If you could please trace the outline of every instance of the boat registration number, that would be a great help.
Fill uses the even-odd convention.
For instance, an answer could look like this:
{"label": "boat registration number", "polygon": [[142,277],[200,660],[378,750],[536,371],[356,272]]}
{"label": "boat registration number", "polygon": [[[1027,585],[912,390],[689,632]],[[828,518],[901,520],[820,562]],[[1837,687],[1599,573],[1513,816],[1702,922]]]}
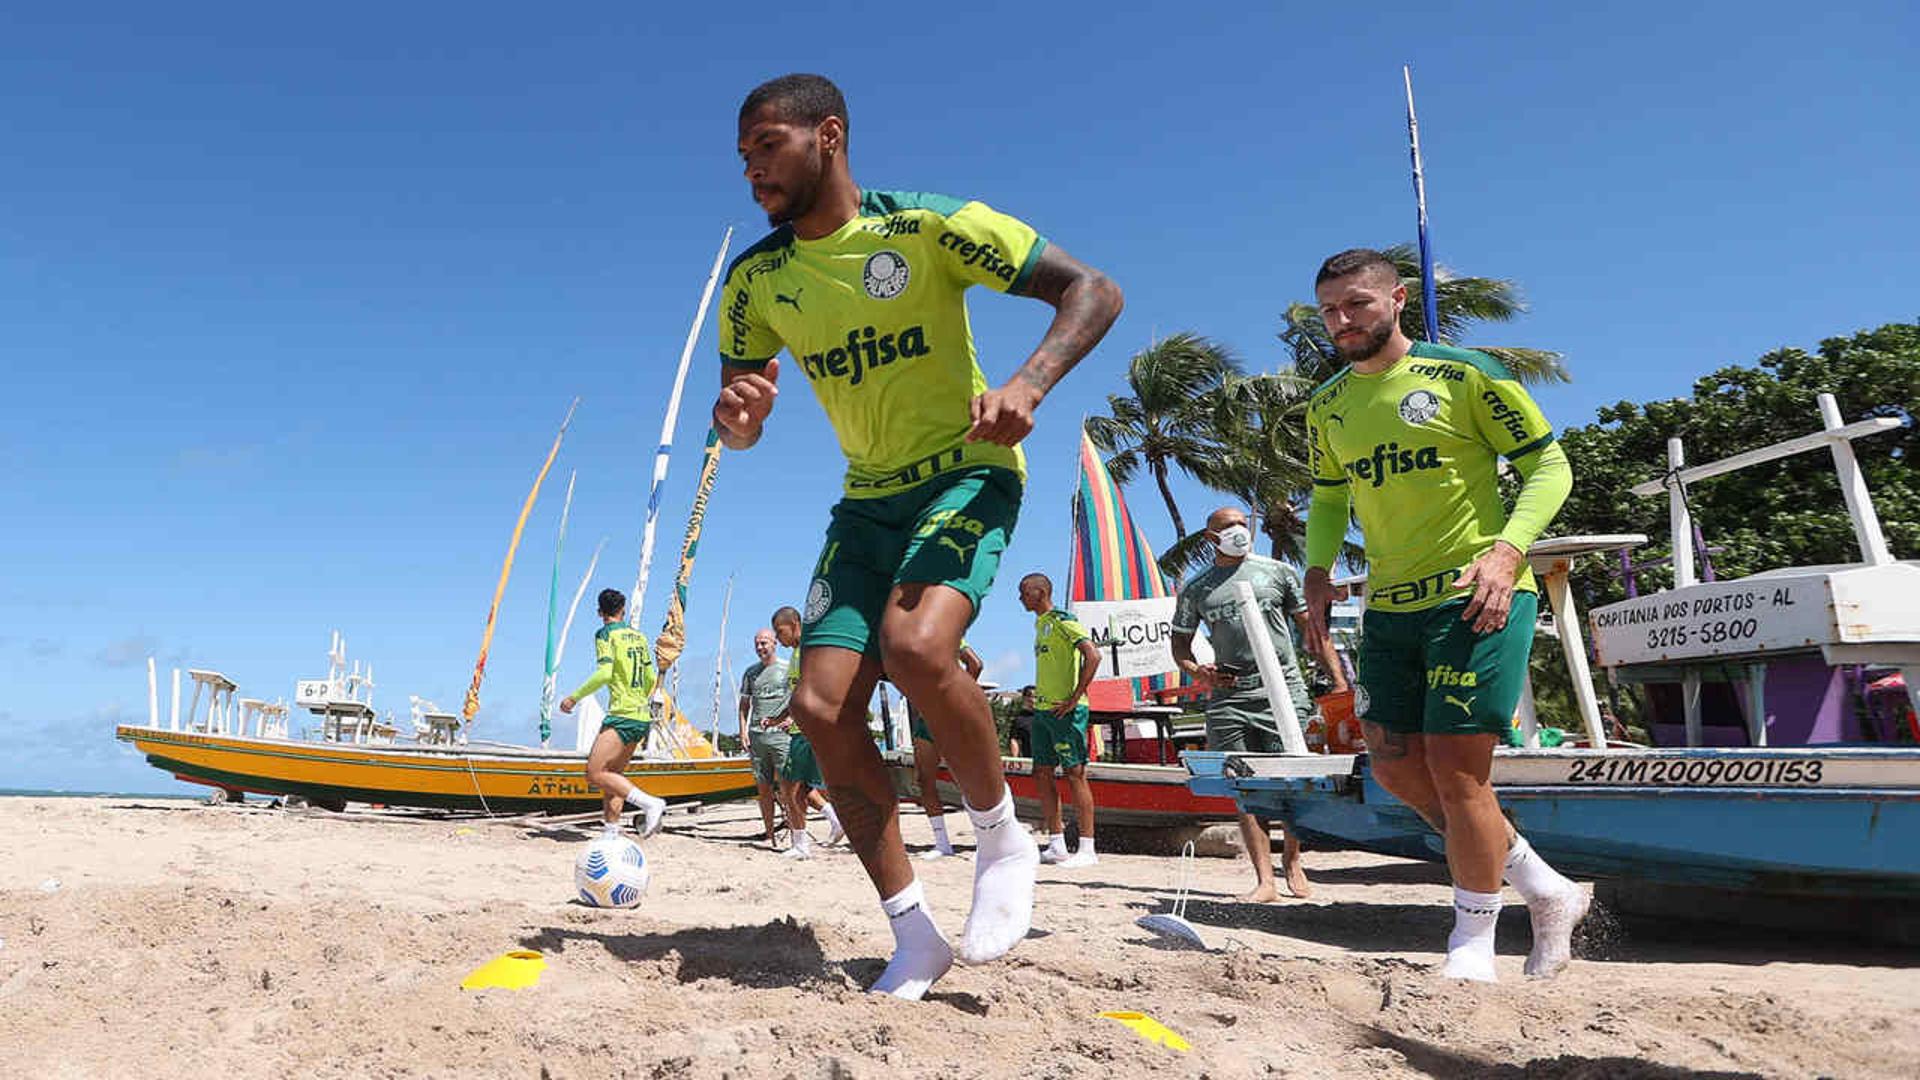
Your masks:
{"label": "boat registration number", "polygon": [[1597,758],[1570,762],[1566,782],[1572,784],[1678,786],[1819,786],[1823,781],[1825,761],[1793,758],[1670,759]]}

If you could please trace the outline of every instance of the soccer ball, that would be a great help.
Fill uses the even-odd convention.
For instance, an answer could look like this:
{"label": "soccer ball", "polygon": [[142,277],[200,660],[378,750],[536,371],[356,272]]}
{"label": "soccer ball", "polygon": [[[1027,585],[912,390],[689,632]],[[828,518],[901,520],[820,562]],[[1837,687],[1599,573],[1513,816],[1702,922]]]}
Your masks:
{"label": "soccer ball", "polygon": [[639,845],[629,838],[618,835],[603,835],[592,841],[575,861],[575,882],[581,901],[590,906],[604,908],[632,908],[639,904],[649,885],[650,870],[646,857]]}

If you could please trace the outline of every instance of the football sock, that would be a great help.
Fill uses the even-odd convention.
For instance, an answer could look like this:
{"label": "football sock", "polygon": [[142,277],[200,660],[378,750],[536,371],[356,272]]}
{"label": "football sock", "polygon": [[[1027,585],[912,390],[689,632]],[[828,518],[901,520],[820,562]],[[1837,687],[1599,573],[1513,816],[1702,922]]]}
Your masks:
{"label": "football sock", "polygon": [[962,935],[960,958],[969,965],[989,962],[1005,954],[1026,936],[1031,924],[1035,890],[1035,872],[1040,855],[1019,826],[1010,789],[1003,787],[1003,798],[987,811],[965,805],[976,836],[976,863],[972,905]]}
{"label": "football sock", "polygon": [[1527,905],[1533,934],[1533,944],[1523,970],[1529,976],[1550,977],[1558,973],[1570,960],[1572,932],[1587,912],[1590,900],[1576,884],[1559,873],[1534,851],[1524,837],[1517,836],[1508,854],[1505,867],[1505,880],[1521,894]]}
{"label": "football sock", "polygon": [[1478,893],[1455,886],[1454,891],[1455,924],[1448,940],[1448,950],[1442,973],[1447,978],[1489,982],[1498,981],[1494,961],[1494,935],[1502,900],[1501,893]]}
{"label": "football sock", "polygon": [[881,906],[888,918],[895,938],[895,951],[885,969],[869,990],[874,993],[885,994],[911,1001],[920,1000],[934,982],[952,967],[953,952],[927,910],[921,885],[917,880],[896,895],[883,900]]}

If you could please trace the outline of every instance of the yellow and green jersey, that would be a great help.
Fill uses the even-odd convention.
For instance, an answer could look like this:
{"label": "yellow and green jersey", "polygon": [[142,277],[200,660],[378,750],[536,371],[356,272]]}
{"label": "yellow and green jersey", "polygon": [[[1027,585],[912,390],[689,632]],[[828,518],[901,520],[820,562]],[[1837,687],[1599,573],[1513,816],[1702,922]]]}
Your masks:
{"label": "yellow and green jersey", "polygon": [[[1418,611],[1463,597],[1451,587],[1456,575],[1500,538],[1524,551],[1559,506],[1554,498],[1540,521],[1533,512],[1507,515],[1497,483],[1497,459],[1504,456],[1529,475],[1540,452],[1554,442],[1553,430],[1532,399],[1502,364],[1480,352],[1416,342],[1409,354],[1384,371],[1369,376],[1346,369],[1315,389],[1307,409],[1316,513],[1339,513],[1337,528],[1309,527],[1308,565],[1330,568],[1337,551],[1349,503],[1361,528],[1368,564],[1368,607],[1383,611]],[[1522,569],[1516,589],[1536,590],[1531,569]]]}
{"label": "yellow and green jersey", "polygon": [[[1069,701],[1080,682],[1082,657],[1078,646],[1079,642],[1091,639],[1089,633],[1081,623],[1065,611],[1055,609],[1037,617],[1035,646],[1036,672],[1034,687],[1037,706],[1042,710],[1051,710]],[[1084,703],[1084,694],[1073,703]]]}
{"label": "yellow and green jersey", "polygon": [[649,701],[656,683],[656,676],[651,648],[647,637],[624,622],[605,623],[595,635],[596,670],[571,696],[577,700],[592,694],[603,686],[609,689],[608,717],[645,721],[650,718]]}
{"label": "yellow and green jersey", "polygon": [[1029,225],[980,203],[924,193],[865,191],[857,215],[828,237],[804,241],[785,225],[739,255],[727,271],[719,330],[721,358],[728,364],[759,368],[785,347],[823,405],[847,460],[845,494],[852,498],[882,497],[907,490],[955,467],[999,466],[1024,476],[1024,459],[1019,448],[966,442],[972,398],[988,388],[975,354],[963,292],[976,283],[1011,294],[1023,292],[1046,242]]}

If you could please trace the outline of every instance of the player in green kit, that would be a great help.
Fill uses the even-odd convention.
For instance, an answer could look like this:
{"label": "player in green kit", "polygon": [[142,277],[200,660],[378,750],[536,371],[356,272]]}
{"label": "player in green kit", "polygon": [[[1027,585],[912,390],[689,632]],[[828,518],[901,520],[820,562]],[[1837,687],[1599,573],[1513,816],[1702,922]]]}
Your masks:
{"label": "player in green kit", "polygon": [[[1016,519],[1025,481],[1021,442],[1043,397],[1103,336],[1121,309],[1120,289],[1018,220],[976,202],[920,193],[861,190],[848,166],[848,111],[839,90],[819,75],[791,75],[755,88],[740,107],[737,144],[752,193],[776,230],[740,255],[726,275],[719,320],[722,384],[712,420],[727,447],[745,450],[758,440],[781,383],[783,348],[789,354],[787,384],[804,379],[828,415],[847,461],[843,498],[835,507],[804,606],[804,670],[791,707],[818,755],[834,803],[894,930],[896,951],[872,990],[915,1000],[949,968],[955,953],[930,916],[900,837],[895,792],[867,728],[867,704],[883,670],[921,710],[963,795],[977,840],[973,901],[957,954],[971,964],[997,959],[1024,937],[1030,927],[1037,853],[1018,827],[985,694],[952,660],[991,583]],[[1036,298],[1056,308],[1045,337],[1004,385],[990,389],[975,358],[963,293],[974,285]]]}
{"label": "player in green kit", "polygon": [[783,606],[774,613],[772,620],[777,643],[794,650],[790,660],[784,665],[785,701],[777,719],[791,734],[787,753],[779,774],[781,800],[788,816],[790,845],[783,857],[793,859],[809,859],[813,857],[812,839],[806,827],[809,807],[822,810],[829,823],[828,847],[837,842],[843,836],[843,828],[835,811],[822,793],[825,783],[810,741],[804,731],[795,731],[790,700],[800,678],[799,648],[802,630],[799,611],[790,606]]}
{"label": "player in green kit", "polygon": [[588,753],[586,779],[602,791],[603,819],[610,831],[617,828],[623,803],[632,803],[644,812],[643,838],[658,832],[666,802],[643,792],[623,775],[637,747],[644,742],[652,723],[650,701],[656,682],[652,651],[647,637],[625,623],[626,597],[616,589],[604,589],[596,602],[604,624],[595,634],[596,664],[594,673],[559,705],[563,713],[571,713],[578,700],[605,686],[610,694],[606,717]]}
{"label": "player in green kit", "polygon": [[[1496,977],[1493,946],[1503,878],[1526,900],[1535,939],[1525,973],[1549,977],[1567,964],[1571,933],[1589,904],[1582,890],[1548,866],[1507,824],[1489,781],[1494,746],[1508,731],[1525,682],[1538,601],[1524,552],[1556,514],[1571,487],[1571,467],[1550,426],[1525,390],[1499,362],[1481,353],[1409,340],[1399,325],[1407,294],[1390,259],[1358,248],[1329,258],[1316,275],[1316,294],[1329,337],[1348,366],[1314,391],[1307,407],[1313,489],[1307,526],[1307,605],[1310,639],[1322,641],[1332,588],[1329,573],[1353,514],[1361,527],[1368,562],[1367,609],[1359,651],[1357,705],[1375,778],[1442,833],[1455,890],[1455,921],[1443,972],[1452,977],[1492,982]],[[1503,505],[1495,469],[1503,457],[1524,479],[1510,514]]]}
{"label": "player in green kit", "polygon": [[[1076,869],[1098,863],[1095,842],[1095,805],[1087,777],[1089,708],[1085,694],[1099,669],[1100,655],[1087,630],[1073,615],[1054,607],[1049,576],[1036,572],[1025,575],[1018,585],[1022,606],[1035,615],[1035,709],[1031,734],[1033,775],[1042,810],[1044,831],[1039,848],[1040,861]],[[1065,834],[1054,770],[1066,776],[1073,800],[1079,833],[1077,849],[1069,855],[1065,847]]]}
{"label": "player in green kit", "polygon": [[[771,848],[775,840],[774,808],[782,771],[789,754],[792,725],[787,713],[790,691],[788,664],[777,655],[778,641],[772,629],[757,630],[753,640],[757,661],[742,674],[739,697],[740,744],[748,751],[763,821],[763,836]],[[789,814],[789,834],[795,823]]]}

